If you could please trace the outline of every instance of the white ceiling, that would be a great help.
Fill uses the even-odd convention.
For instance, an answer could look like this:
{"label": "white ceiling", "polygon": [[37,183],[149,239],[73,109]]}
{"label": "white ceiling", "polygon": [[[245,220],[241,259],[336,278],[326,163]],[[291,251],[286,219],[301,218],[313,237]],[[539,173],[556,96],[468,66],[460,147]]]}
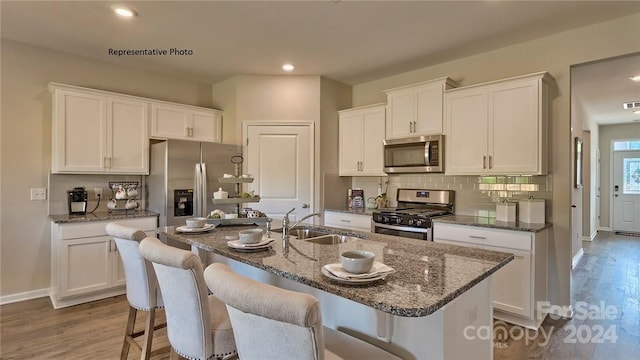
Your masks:
{"label": "white ceiling", "polygon": [[[280,67],[285,62],[295,63],[297,75],[320,75],[352,85],[470,55],[574,28],[640,12],[640,1],[319,1],[2,1],[0,5],[2,38],[78,55],[188,78],[200,82],[212,84],[237,74],[284,74]],[[186,49],[194,51],[192,56],[109,56],[110,49]],[[139,15],[131,19],[119,19],[109,9],[114,3],[131,5]]]}

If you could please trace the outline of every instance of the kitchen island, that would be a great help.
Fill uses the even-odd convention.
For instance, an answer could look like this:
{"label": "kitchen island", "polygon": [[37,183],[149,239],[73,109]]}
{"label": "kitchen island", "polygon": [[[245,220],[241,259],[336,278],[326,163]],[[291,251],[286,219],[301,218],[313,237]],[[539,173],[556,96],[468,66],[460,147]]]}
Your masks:
{"label": "kitchen island", "polygon": [[[221,227],[203,234],[177,233],[173,227],[159,228],[160,239],[177,241],[189,244],[198,251],[205,263],[214,262],[225,262],[237,272],[263,282],[292,290],[305,292],[316,296],[321,302],[324,325],[360,338],[406,359],[455,358],[492,358],[492,315],[491,275],[514,258],[513,254],[475,249],[371,233],[347,233],[358,237],[347,237],[346,242],[330,245],[318,244],[304,240],[290,239],[287,243],[280,239],[281,234],[272,232],[270,236],[276,239],[271,248],[260,252],[239,252],[227,246],[227,241],[245,227]],[[339,262],[340,252],[362,249],[374,252],[377,260],[396,269],[395,273],[388,275],[385,279],[362,285],[347,285],[327,278],[321,271],[322,265]],[[324,228],[334,233],[344,231]]]}

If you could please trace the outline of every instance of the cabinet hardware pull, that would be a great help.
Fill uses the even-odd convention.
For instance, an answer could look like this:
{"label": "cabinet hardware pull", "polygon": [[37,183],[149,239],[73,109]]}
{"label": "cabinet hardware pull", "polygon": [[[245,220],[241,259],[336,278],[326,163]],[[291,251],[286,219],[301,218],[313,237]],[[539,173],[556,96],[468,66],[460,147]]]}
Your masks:
{"label": "cabinet hardware pull", "polygon": [[414,133],[417,132],[417,122],[415,121],[413,121],[413,131]]}
{"label": "cabinet hardware pull", "polygon": [[478,236],[469,235],[470,238],[479,239],[486,239],[486,237]]}
{"label": "cabinet hardware pull", "polygon": [[350,220],[340,219],[341,222],[345,222],[350,223],[351,221]]}
{"label": "cabinet hardware pull", "polygon": [[187,137],[189,137],[189,127],[185,127],[185,132],[184,136]]}
{"label": "cabinet hardware pull", "polygon": [[493,165],[492,157],[493,156],[489,155],[489,169],[492,169]]}
{"label": "cabinet hardware pull", "polygon": [[483,156],[483,169],[486,169],[486,156]]}

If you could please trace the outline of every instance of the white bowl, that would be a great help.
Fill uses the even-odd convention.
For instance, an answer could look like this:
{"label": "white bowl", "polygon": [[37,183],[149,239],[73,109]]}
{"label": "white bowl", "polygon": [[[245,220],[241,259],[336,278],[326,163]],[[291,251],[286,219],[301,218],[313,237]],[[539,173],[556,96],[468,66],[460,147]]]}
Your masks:
{"label": "white bowl", "polygon": [[207,219],[203,217],[193,217],[195,218],[190,218],[186,219],[186,226],[189,228],[202,228],[206,225],[207,221]]}
{"label": "white bowl", "polygon": [[239,231],[238,236],[239,234],[239,241],[244,244],[254,244],[259,242],[262,238],[263,234],[263,230],[258,228],[256,229],[251,229],[243,230]]}
{"label": "white bowl", "polygon": [[375,257],[375,255],[373,252],[361,250],[353,250],[351,251],[347,251],[342,253],[340,258],[341,264],[344,270],[350,273],[357,274],[361,274],[369,272],[372,269]]}

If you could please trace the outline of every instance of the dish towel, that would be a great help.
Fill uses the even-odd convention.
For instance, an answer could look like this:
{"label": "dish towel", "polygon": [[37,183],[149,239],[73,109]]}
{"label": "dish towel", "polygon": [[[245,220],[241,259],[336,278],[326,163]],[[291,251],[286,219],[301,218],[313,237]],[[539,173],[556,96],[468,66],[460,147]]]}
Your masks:
{"label": "dish towel", "polygon": [[332,274],[337,277],[345,279],[363,279],[379,277],[381,276],[390,274],[396,271],[395,269],[380,262],[374,261],[371,271],[366,273],[360,274],[355,274],[345,271],[340,263],[335,263],[323,265],[325,269]]}

